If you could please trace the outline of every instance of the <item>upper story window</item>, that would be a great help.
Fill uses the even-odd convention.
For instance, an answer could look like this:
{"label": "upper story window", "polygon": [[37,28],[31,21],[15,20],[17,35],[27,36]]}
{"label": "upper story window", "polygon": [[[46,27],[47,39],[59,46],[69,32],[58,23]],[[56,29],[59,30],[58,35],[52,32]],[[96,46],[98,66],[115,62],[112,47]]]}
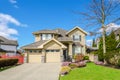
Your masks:
{"label": "upper story window", "polygon": [[41,39],[43,40],[47,40],[52,39],[52,34],[42,34]]}
{"label": "upper story window", "polygon": [[81,41],[81,35],[75,34],[77,35],[73,35],[73,40],[76,41]]}

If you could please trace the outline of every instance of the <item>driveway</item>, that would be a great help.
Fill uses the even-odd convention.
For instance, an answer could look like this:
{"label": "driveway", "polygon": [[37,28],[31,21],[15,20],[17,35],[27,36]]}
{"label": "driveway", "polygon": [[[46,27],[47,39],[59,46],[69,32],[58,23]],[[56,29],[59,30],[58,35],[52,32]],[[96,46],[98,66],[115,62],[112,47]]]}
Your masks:
{"label": "driveway", "polygon": [[0,80],[58,80],[60,68],[60,63],[43,63],[39,64],[35,63],[25,63],[25,64],[12,68],[9,69],[4,71],[0,72]]}

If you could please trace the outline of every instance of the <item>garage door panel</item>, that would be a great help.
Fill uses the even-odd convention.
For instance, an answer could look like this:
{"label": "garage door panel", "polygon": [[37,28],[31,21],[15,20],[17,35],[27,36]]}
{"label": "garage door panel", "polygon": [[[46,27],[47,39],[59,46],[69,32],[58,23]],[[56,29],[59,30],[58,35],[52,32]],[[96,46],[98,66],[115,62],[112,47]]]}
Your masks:
{"label": "garage door panel", "polygon": [[29,54],[29,63],[41,63],[41,54],[37,54],[33,53],[34,54]]}
{"label": "garage door panel", "polygon": [[46,55],[46,62],[60,62],[61,61],[60,58],[60,52],[47,52]]}

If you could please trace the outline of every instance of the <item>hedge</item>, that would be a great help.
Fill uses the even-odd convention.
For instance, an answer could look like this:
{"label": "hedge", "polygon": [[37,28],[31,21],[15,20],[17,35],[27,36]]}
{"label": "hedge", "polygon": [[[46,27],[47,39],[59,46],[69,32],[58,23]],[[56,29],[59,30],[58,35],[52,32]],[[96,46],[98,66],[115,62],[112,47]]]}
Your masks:
{"label": "hedge", "polygon": [[19,59],[13,58],[15,59],[11,58],[13,59],[8,58],[10,59],[0,59],[0,68],[9,66],[13,66],[13,65],[17,64],[18,60]]}

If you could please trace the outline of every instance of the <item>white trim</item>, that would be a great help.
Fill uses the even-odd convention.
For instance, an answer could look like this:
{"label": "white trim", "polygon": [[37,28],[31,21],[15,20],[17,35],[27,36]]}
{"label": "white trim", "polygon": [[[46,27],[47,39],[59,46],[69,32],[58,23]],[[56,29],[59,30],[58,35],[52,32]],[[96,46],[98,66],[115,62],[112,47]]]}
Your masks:
{"label": "white trim", "polygon": [[88,33],[78,26],[75,27],[66,33],[67,34],[68,34],[72,31],[76,29],[79,29],[80,30],[87,35]]}

